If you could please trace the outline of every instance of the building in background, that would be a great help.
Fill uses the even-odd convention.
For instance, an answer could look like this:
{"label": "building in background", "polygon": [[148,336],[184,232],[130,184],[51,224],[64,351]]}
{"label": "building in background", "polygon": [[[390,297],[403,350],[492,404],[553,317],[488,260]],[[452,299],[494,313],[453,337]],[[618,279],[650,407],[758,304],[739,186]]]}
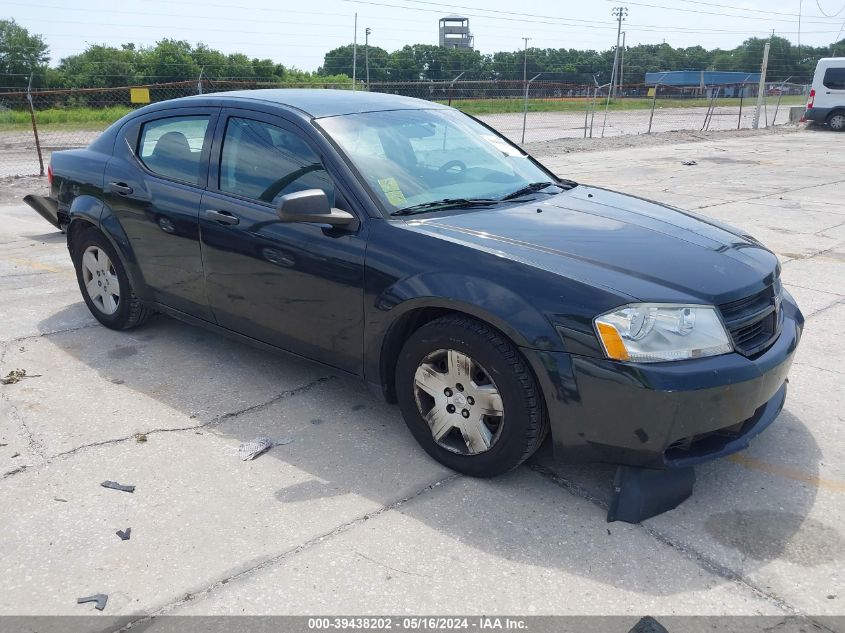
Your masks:
{"label": "building in background", "polygon": [[468,18],[456,15],[450,15],[439,20],[439,46],[447,48],[454,48],[473,49],[473,37],[470,31]]}
{"label": "building in background", "polygon": [[718,96],[729,97],[749,97],[756,94],[760,76],[759,72],[747,73],[743,72],[727,71],[683,70],[680,71],[650,72],[645,73],[645,85],[650,88],[659,83],[661,87],[672,87],[682,94],[693,96],[710,96],[718,90]]}

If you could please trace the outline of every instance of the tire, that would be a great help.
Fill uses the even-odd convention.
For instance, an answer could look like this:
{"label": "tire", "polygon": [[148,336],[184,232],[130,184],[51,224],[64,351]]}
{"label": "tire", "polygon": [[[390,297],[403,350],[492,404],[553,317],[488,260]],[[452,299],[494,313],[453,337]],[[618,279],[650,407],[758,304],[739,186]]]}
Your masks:
{"label": "tire", "polygon": [[826,122],[829,128],[835,131],[845,131],[845,111],[837,111],[829,115]]}
{"label": "tire", "polygon": [[[97,229],[91,228],[84,231],[73,244],[73,258],[78,284],[84,300],[91,313],[100,323],[109,328],[117,330],[124,330],[136,327],[144,323],[152,314],[151,310],[143,305],[134,293],[123,265],[115,250],[105,236]],[[102,291],[100,295],[95,294]]]}
{"label": "tire", "polygon": [[[397,363],[396,392],[403,418],[415,439],[435,459],[453,470],[476,477],[492,477],[509,471],[521,464],[537,450],[548,432],[548,424],[541,392],[526,362],[514,344],[498,331],[479,321],[458,314],[441,317],[425,325],[412,334],[406,342]],[[500,411],[502,415],[482,415],[482,411],[493,413]]]}

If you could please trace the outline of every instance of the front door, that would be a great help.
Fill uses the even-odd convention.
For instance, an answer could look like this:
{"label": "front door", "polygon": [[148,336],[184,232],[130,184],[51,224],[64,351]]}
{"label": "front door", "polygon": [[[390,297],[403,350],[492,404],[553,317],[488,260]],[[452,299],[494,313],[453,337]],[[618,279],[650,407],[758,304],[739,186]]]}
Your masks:
{"label": "front door", "polygon": [[132,121],[122,135],[126,145],[118,147],[106,168],[104,183],[106,203],[126,234],[146,285],[151,291],[155,301],[180,311],[210,321],[214,321],[206,299],[199,236],[199,207],[207,176],[208,158],[217,109],[168,110],[151,115],[140,122]]}
{"label": "front door", "polygon": [[354,213],[313,146],[298,127],[277,117],[232,109],[223,113],[218,124],[208,189],[202,199],[200,214],[201,240],[208,298],[218,325],[350,372],[361,372],[363,317],[364,224],[359,222],[351,229],[308,223],[281,223],[274,208],[280,196],[297,191],[317,188],[325,191],[332,205]]}

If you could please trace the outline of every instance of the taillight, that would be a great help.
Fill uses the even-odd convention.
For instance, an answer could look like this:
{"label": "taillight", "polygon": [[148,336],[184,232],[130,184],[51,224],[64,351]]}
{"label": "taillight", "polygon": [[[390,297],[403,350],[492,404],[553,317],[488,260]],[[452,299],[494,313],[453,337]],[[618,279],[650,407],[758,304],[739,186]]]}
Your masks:
{"label": "taillight", "polygon": [[813,108],[814,102],[814,100],[816,93],[815,89],[811,89],[807,105],[807,108]]}
{"label": "taillight", "polygon": [[48,182],[51,186],[52,184],[53,178],[53,174],[52,165],[48,163],[47,174]]}

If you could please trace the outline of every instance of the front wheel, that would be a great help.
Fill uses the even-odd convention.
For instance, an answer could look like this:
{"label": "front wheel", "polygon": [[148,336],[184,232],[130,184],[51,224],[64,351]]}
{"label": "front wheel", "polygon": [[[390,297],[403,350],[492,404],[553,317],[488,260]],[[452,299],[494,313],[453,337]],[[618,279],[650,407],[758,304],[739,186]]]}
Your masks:
{"label": "front wheel", "polygon": [[151,311],[141,303],[134,293],[125,270],[113,247],[106,237],[94,227],[85,231],[74,244],[74,262],[78,283],[86,304],[94,317],[106,327],[121,330],[138,326],[149,318]]}
{"label": "front wheel", "polygon": [[404,419],[414,437],[431,456],[452,469],[472,476],[489,477],[507,472],[520,464],[537,450],[548,430],[541,393],[531,372],[519,351],[504,335],[485,324],[471,318],[455,315],[440,318],[423,326],[408,339],[400,355],[396,370],[397,396]]}

